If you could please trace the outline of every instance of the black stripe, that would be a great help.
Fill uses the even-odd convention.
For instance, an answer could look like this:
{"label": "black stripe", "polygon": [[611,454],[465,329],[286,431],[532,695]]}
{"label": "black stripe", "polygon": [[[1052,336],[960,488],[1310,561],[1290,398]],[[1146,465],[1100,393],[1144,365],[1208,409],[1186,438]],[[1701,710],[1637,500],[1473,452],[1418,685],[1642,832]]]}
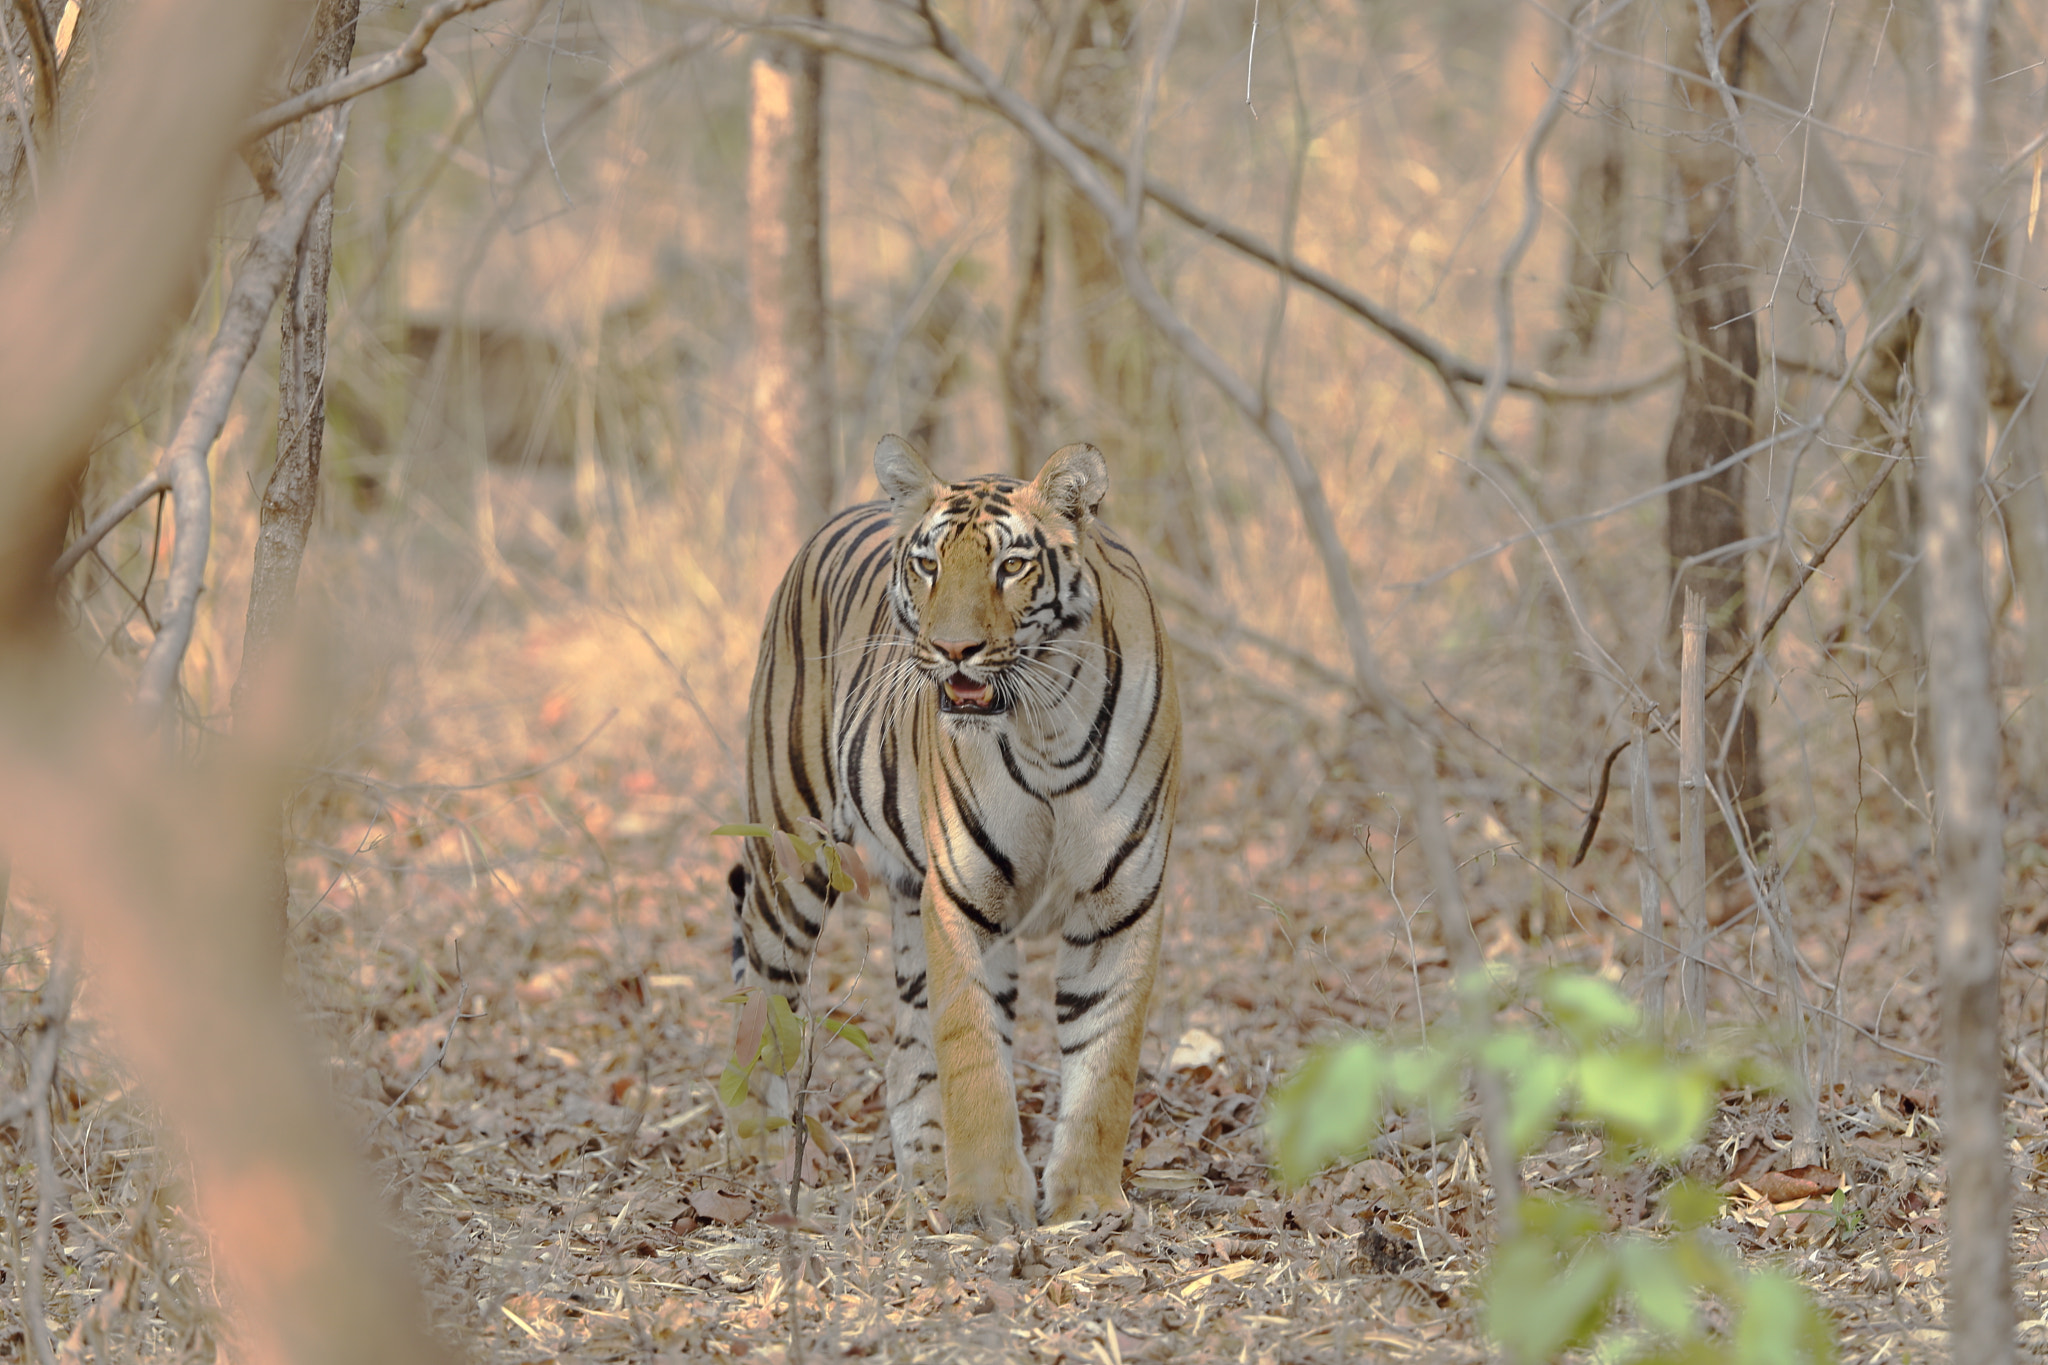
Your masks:
{"label": "black stripe", "polygon": [[1001,877],[1006,885],[1014,886],[1016,878],[1014,865],[1011,860],[997,845],[980,817],[973,789],[963,773],[958,774],[948,769],[940,755],[940,770],[954,799],[954,803],[963,828]]}
{"label": "black stripe", "polygon": [[1099,894],[1107,888],[1123,864],[1150,836],[1156,826],[1162,792],[1172,771],[1171,764],[1162,764],[1157,780],[1129,830],[1097,881],[1090,889],[1091,894]]}
{"label": "black stripe", "polygon": [[1093,761],[1085,772],[1051,794],[1057,796],[1067,794],[1091,782],[1099,772],[1105,748],[1106,737],[1114,716],[1122,685],[1123,671],[1122,654],[1111,623],[1105,619],[1103,623],[1105,656],[1109,666],[1104,696],[1087,738],[1080,749],[1069,759],[1055,761],[1055,767],[1072,767],[1086,757],[1092,757]]}
{"label": "black stripe", "polygon": [[1034,788],[1023,773],[1016,759],[1007,734],[999,736],[998,747],[1007,772],[1017,787],[1050,809],[1051,803],[1049,799]]}
{"label": "black stripe", "polygon": [[987,918],[980,909],[966,894],[963,888],[957,888],[947,876],[939,861],[935,858],[931,870],[932,875],[936,876],[947,897],[953,904],[969,921],[992,937],[1000,937],[1004,932],[1004,926]]}
{"label": "black stripe", "polygon": [[909,980],[905,981],[899,977],[898,982],[898,997],[906,1004],[914,1004],[917,998],[924,992],[927,982],[927,972],[921,971]]}
{"label": "black stripe", "polygon": [[1063,1025],[1070,1023],[1092,1010],[1106,998],[1109,993],[1107,990],[1087,993],[1058,992],[1055,997],[1056,1019],[1058,1024]]}
{"label": "black stripe", "polygon": [[1163,880],[1163,866],[1162,879],[1154,885],[1144,898],[1131,912],[1118,922],[1096,933],[1077,937],[1069,934],[1062,934],[1062,941],[1072,947],[1089,947],[1121,934],[1134,925],[1147,914],[1158,898]]}

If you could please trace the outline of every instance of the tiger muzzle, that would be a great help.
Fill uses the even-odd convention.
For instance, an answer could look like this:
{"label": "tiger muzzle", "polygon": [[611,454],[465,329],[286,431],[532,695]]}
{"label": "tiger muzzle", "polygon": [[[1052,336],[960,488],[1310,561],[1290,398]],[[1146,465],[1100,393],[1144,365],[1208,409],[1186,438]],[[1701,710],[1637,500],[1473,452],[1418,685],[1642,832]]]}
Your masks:
{"label": "tiger muzzle", "polygon": [[993,683],[973,679],[964,672],[957,671],[941,680],[940,711],[949,714],[986,715],[1000,714],[1008,709],[1007,703]]}

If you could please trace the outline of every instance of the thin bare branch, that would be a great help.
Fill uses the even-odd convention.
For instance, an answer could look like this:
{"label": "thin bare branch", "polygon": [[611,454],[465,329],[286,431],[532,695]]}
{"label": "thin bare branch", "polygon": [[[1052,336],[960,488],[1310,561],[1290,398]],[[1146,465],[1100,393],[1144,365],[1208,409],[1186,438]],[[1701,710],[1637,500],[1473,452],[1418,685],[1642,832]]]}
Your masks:
{"label": "thin bare branch", "polygon": [[1513,367],[1515,335],[1513,293],[1514,275],[1533,241],[1544,210],[1540,181],[1542,151],[1563,110],[1581,64],[1588,34],[1575,23],[1564,68],[1550,84],[1550,92],[1526,139],[1522,152],[1523,216],[1516,233],[1497,266],[1495,281],[1495,358],[1485,377],[1479,406],[1470,423],[1465,458],[1472,459],[1489,438],[1492,421]]}
{"label": "thin bare branch", "polygon": [[1744,669],[1812,577],[1825,562],[1829,554],[1873,500],[1900,462],[1898,457],[1885,462],[1882,471],[1860,495],[1839,521],[1826,540],[1809,558],[1797,561],[1794,580],[1783,593],[1742,653],[1729,664],[1725,672],[1708,690],[1707,695],[1711,696],[1743,673]]}
{"label": "thin bare branch", "polygon": [[239,141],[245,144],[261,138],[293,122],[403,78],[423,68],[426,62],[425,52],[436,32],[450,20],[491,4],[495,0],[440,0],[423,13],[402,44],[349,73],[274,105],[249,119],[240,130]]}
{"label": "thin bare branch", "polygon": [[1134,222],[1141,221],[1144,202],[1144,174],[1146,143],[1164,69],[1178,40],[1186,8],[1186,0],[1174,0],[1174,4],[1148,67],[1132,129],[1130,151],[1125,160],[1125,208]]}
{"label": "thin bare branch", "polygon": [[259,218],[251,245],[233,284],[219,326],[185,411],[159,466],[170,484],[178,533],[173,550],[162,626],[144,660],[135,702],[145,715],[156,716],[169,698],[193,631],[210,538],[211,481],[206,456],[223,426],[234,391],[257,346],[266,321],[296,263],[297,245],[315,206],[329,190],[340,163],[348,125],[345,110],[328,116],[328,127],[303,141],[283,188]]}
{"label": "thin bare branch", "polygon": [[167,472],[160,466],[104,508],[63,553],[51,568],[48,577],[52,583],[61,581],[77,563],[123,520],[153,498],[169,490],[171,486]]}

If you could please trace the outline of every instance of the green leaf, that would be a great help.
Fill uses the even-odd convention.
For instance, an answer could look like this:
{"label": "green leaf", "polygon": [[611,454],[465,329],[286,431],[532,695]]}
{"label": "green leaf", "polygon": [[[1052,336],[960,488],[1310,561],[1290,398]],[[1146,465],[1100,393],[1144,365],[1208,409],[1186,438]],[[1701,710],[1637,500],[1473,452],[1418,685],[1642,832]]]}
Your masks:
{"label": "green leaf", "polygon": [[1695,1139],[1714,1110],[1714,1087],[1706,1072],[1694,1066],[1678,1063],[1650,1047],[1639,1045],[1610,1051],[1590,1052],[1578,1059],[1577,1074],[1581,1109],[1586,1116],[1622,1129],[1622,1137],[1649,1145],[1662,1155],[1675,1155]]}
{"label": "green leaf", "polygon": [[1510,1141],[1517,1152],[1528,1152],[1551,1131],[1567,1098],[1572,1065],[1565,1057],[1540,1052],[1528,1057],[1518,1067],[1501,1069],[1508,1088]]}
{"label": "green leaf", "polygon": [[1673,1183],[1663,1191],[1662,1197],[1668,1217],[1682,1231],[1689,1231],[1708,1224],[1720,1216],[1723,1204],[1722,1195],[1712,1188],[1686,1178]]}
{"label": "green leaf", "polygon": [[733,823],[721,825],[709,832],[713,836],[768,837],[773,833],[771,827],[759,824]]}
{"label": "green leaf", "polygon": [[1463,1095],[1459,1081],[1460,1060],[1451,1050],[1420,1046],[1401,1050],[1393,1054],[1388,1071],[1392,1091],[1402,1098],[1422,1102],[1427,1106],[1432,1122],[1442,1128]]}
{"label": "green leaf", "polygon": [[805,1125],[810,1139],[821,1152],[829,1152],[832,1144],[826,1129],[818,1117],[810,1114],[805,1114]]}
{"label": "green leaf", "polygon": [[1487,1275],[1483,1316],[1486,1329],[1511,1360],[1538,1365],[1587,1340],[1603,1326],[1617,1273],[1612,1254],[1602,1245],[1592,1244],[1561,1269],[1552,1249],[1541,1236],[1523,1236],[1501,1249]]}
{"label": "green leaf", "polygon": [[729,1110],[737,1107],[747,1094],[751,1065],[744,1069],[731,1062],[727,1062],[721,1075],[717,1088],[718,1095],[725,1108]]}
{"label": "green leaf", "polygon": [[785,998],[772,992],[768,996],[767,1023],[759,1056],[778,1073],[786,1075],[796,1064],[800,1056],[802,1039],[802,1024]]}
{"label": "green leaf", "polygon": [[864,1054],[871,1062],[875,1058],[868,1036],[859,1026],[845,1019],[829,1015],[819,1020],[819,1025],[834,1036],[849,1042]]}
{"label": "green leaf", "polygon": [[1522,1220],[1529,1233],[1546,1239],[1559,1250],[1570,1250],[1603,1230],[1605,1223],[1600,1214],[1585,1201],[1569,1198],[1531,1195],[1522,1204]]}
{"label": "green leaf", "polygon": [[1562,1028],[1583,1047],[1593,1047],[1603,1036],[1613,1032],[1634,1033],[1641,1027],[1637,1008],[1608,982],[1595,977],[1574,973],[1559,973],[1548,978],[1539,990],[1545,1006]]}
{"label": "green leaf", "polygon": [[773,993],[755,988],[741,992],[743,1004],[737,1024],[732,1060],[739,1065],[749,1069],[758,1061],[761,1051],[763,1033],[768,1015],[767,998]]}
{"label": "green leaf", "polygon": [[1693,1333],[1695,1288],[1684,1273],[1683,1268],[1668,1247],[1634,1237],[1617,1254],[1623,1281],[1641,1317],[1666,1334],[1682,1337]]}
{"label": "green leaf", "polygon": [[1297,1186],[1326,1166],[1361,1149],[1378,1132],[1385,1063],[1372,1042],[1361,1038],[1340,1046],[1319,1048],[1270,1096],[1266,1127],[1267,1142],[1286,1185]]}
{"label": "green leaf", "polygon": [[1814,1365],[1835,1360],[1834,1346],[1826,1324],[1801,1287],[1784,1276],[1768,1271],[1750,1275],[1740,1318],[1735,1331],[1734,1358],[1738,1365]]}

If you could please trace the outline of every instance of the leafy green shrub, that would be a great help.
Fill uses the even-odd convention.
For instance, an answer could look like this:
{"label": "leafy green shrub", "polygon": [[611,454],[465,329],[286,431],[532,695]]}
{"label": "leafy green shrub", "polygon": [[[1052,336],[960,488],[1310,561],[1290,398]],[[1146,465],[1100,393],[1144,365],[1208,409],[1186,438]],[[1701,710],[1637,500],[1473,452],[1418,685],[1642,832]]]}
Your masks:
{"label": "leafy green shrub", "polygon": [[[1468,1070],[1481,1067],[1497,1077],[1508,1108],[1510,1139],[1517,1155],[1529,1153],[1561,1122],[1596,1127],[1608,1137],[1610,1154],[1670,1160],[1698,1139],[1713,1112],[1721,1082],[1739,1068],[1709,1054],[1674,1057],[1645,1037],[1636,1007],[1601,979],[1559,973],[1540,982],[1536,994],[1556,1035],[1498,1029],[1398,1047],[1366,1035],[1316,1050],[1271,1096],[1266,1123],[1268,1142],[1283,1182],[1297,1186],[1322,1169],[1363,1155],[1389,1106],[1426,1109],[1439,1123],[1456,1109]],[[1496,1249],[1483,1279],[1481,1322],[1509,1360],[1535,1365],[1584,1347],[1602,1362],[1735,1362],[1739,1365],[1811,1365],[1836,1359],[1828,1323],[1797,1282],[1773,1271],[1750,1271],[1702,1233],[1720,1209],[1717,1193],[1682,1180],[1662,1192],[1667,1235],[1609,1234],[1599,1212],[1583,1201],[1545,1196],[1521,1200],[1518,1230]],[[1703,1296],[1720,1300],[1732,1325],[1725,1337],[1708,1330],[1699,1311]]]}

